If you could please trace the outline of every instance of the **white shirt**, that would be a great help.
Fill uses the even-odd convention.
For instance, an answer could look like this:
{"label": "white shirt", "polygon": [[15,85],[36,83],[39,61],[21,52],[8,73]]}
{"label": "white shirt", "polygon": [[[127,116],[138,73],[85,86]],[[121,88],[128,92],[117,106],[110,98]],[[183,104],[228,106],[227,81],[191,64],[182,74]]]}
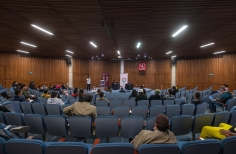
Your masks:
{"label": "white shirt", "polygon": [[87,84],[91,84],[91,79],[89,78],[87,78]]}

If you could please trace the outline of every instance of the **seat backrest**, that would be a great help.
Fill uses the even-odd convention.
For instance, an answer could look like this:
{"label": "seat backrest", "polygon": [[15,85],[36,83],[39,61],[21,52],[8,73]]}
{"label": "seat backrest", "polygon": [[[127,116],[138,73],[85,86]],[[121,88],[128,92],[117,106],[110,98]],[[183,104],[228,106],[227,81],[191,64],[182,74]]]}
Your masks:
{"label": "seat backrest", "polygon": [[124,106],[129,106],[129,108],[133,108],[136,104],[135,100],[125,100],[124,102]]}
{"label": "seat backrest", "polygon": [[180,150],[177,144],[143,144],[139,146],[138,151],[139,154],[152,154],[157,153],[158,150],[158,154],[180,154]]}
{"label": "seat backrest", "polygon": [[45,104],[39,103],[33,103],[32,106],[33,109],[35,114],[39,114],[45,116],[47,115],[47,113],[46,109]]}
{"label": "seat backrest", "polygon": [[149,113],[149,117],[155,117],[159,114],[163,114],[164,112],[164,108],[165,110],[164,106],[160,105],[153,105],[155,106],[150,106]]}
{"label": "seat backrest", "polygon": [[68,124],[66,119],[64,117],[55,115],[47,115],[49,116],[45,116],[44,118],[48,134],[56,136],[66,136],[68,132],[67,124]]}
{"label": "seat backrest", "polygon": [[69,107],[67,106],[71,106],[69,104],[65,104],[61,106],[62,116],[63,116],[68,119],[70,116],[64,113],[63,112],[64,108]]}
{"label": "seat backrest", "polygon": [[39,98],[39,102],[46,105],[47,103],[48,98],[47,100],[47,98],[39,97],[38,100]]}
{"label": "seat backrest", "polygon": [[106,98],[110,101],[113,100],[117,100],[117,97],[114,97],[110,96]]}
{"label": "seat backrest", "polygon": [[151,106],[156,105],[162,105],[162,100],[151,100]]}
{"label": "seat backrest", "polygon": [[191,129],[192,133],[200,133],[203,127],[206,126],[211,126],[211,125],[213,118],[213,114],[198,114],[200,115],[196,115],[193,120],[193,124]]}
{"label": "seat backrest", "polygon": [[148,107],[146,106],[135,106],[137,107],[133,107],[132,110],[132,116],[139,116],[144,118],[142,119],[146,119],[147,117]]}
{"label": "seat backrest", "polygon": [[192,101],[193,97],[193,93],[190,93],[187,95],[186,102],[190,103]]}
{"label": "seat backrest", "polygon": [[61,109],[60,105],[56,104],[48,104],[47,103],[46,108],[48,115],[61,115]]}
{"label": "seat backrest", "polygon": [[4,146],[6,142],[6,140],[0,137],[0,154],[5,154],[5,147]]}
{"label": "seat backrest", "polygon": [[182,111],[181,115],[189,115],[193,116],[194,115],[195,105],[193,104],[186,104],[182,105],[181,109],[182,107]]}
{"label": "seat backrest", "polygon": [[133,138],[138,134],[139,134],[142,129],[143,129],[144,119],[141,117],[137,117],[133,116],[131,117],[125,117],[121,119],[121,136],[127,138]]}
{"label": "seat backrest", "polygon": [[23,117],[24,121],[26,126],[30,126],[30,130],[29,131],[30,133],[39,134],[46,134],[45,122],[44,121],[44,116],[37,114],[28,114],[24,116]]}
{"label": "seat backrest", "polygon": [[8,124],[7,123],[5,117],[5,116],[4,112],[0,111],[0,123]]}
{"label": "seat backrest", "polygon": [[34,112],[32,108],[32,106],[30,102],[20,102],[21,108],[24,114],[33,114]]}
{"label": "seat backrest", "polygon": [[180,106],[178,105],[167,105],[165,109],[165,113],[168,118],[170,119],[174,116],[176,116],[180,115]]}
{"label": "seat backrest", "polygon": [[209,101],[209,97],[210,96],[206,95],[202,97],[202,101],[206,103],[210,102]]}
{"label": "seat backrest", "polygon": [[68,120],[70,127],[70,131],[72,136],[79,137],[90,137],[92,134],[92,119],[90,117],[82,116],[72,116],[74,117],[70,117]]}
{"label": "seat backrest", "polygon": [[201,114],[205,113],[207,108],[207,104],[205,103],[201,103],[203,104],[198,104],[194,107],[196,107],[194,115]]}
{"label": "seat backrest", "polygon": [[23,113],[21,108],[20,103],[19,101],[11,101],[11,105],[15,113]]}
{"label": "seat backrest", "polygon": [[230,117],[230,112],[217,112],[219,113],[215,113],[214,116],[212,123],[212,126],[217,126],[217,128],[220,124],[221,123],[227,123]]}
{"label": "seat backrest", "polygon": [[110,103],[110,108],[113,109],[118,106],[121,106],[122,105],[122,101],[120,100],[111,100]]}
{"label": "seat backrest", "polygon": [[180,98],[181,93],[179,92],[178,91],[175,95],[176,100],[177,99]]}
{"label": "seat backrest", "polygon": [[32,154],[32,151],[35,154],[44,154],[45,152],[45,147],[46,147],[44,142],[39,140],[35,140],[21,139],[10,139],[12,140],[8,140],[5,144],[5,149],[6,153],[11,154]]}
{"label": "seat backrest", "polygon": [[52,143],[48,143],[46,147],[46,154],[66,154],[64,153],[73,154],[78,154],[79,151],[79,154],[88,154],[89,150],[88,146],[86,144],[78,142],[50,142]]}
{"label": "seat backrest", "polygon": [[188,115],[182,115],[180,116],[175,116],[170,119],[170,132],[171,130],[174,134],[174,135],[178,136],[179,135],[185,135],[190,133],[190,131],[192,123],[192,116]]}
{"label": "seat backrest", "polygon": [[236,111],[231,111],[230,113],[230,117],[229,124],[232,126],[236,126]]}
{"label": "seat backrest", "polygon": [[134,153],[134,149],[132,144],[128,143],[101,143],[96,145],[95,145],[92,150],[92,154],[132,154]]}
{"label": "seat backrest", "polygon": [[174,105],[174,101],[176,100],[164,100],[163,104],[165,108],[167,105]]}
{"label": "seat backrest", "polygon": [[76,98],[70,95],[67,95],[67,99],[70,100],[70,99],[74,99]]}
{"label": "seat backrest", "polygon": [[5,114],[5,118],[7,122],[8,125],[10,125],[23,126],[24,124],[23,119],[21,114],[17,113],[11,113],[9,112]]}
{"label": "seat backrest", "polygon": [[119,118],[128,117],[129,115],[130,108],[127,106],[118,106],[120,107],[115,107],[114,110],[114,116],[118,117]]}
{"label": "seat backrest", "polygon": [[[119,129],[118,128],[118,118],[113,116],[100,116],[102,117],[97,117],[95,120],[95,128],[96,136],[100,138],[115,137],[116,137]],[[110,127],[107,127],[108,126]]]}
{"label": "seat backrest", "polygon": [[186,100],[182,98],[183,99],[175,99],[174,103],[177,105],[179,105],[183,102],[186,102]]}
{"label": "seat backrest", "polygon": [[97,116],[110,116],[111,115],[111,111],[110,107],[106,106],[97,106],[96,108],[97,112]]}
{"label": "seat backrest", "polygon": [[146,122],[146,130],[150,130],[153,131],[154,130],[155,122],[156,117],[151,117],[147,119]]}
{"label": "seat backrest", "polygon": [[179,97],[185,97],[186,92],[185,91],[181,91],[181,96]]}
{"label": "seat backrest", "polygon": [[96,106],[108,106],[108,102],[105,100],[97,100],[96,102]]}
{"label": "seat backrest", "polygon": [[71,105],[75,103],[75,102],[79,102],[79,99],[69,99],[69,104]]}
{"label": "seat backrest", "polygon": [[140,106],[147,106],[148,108],[149,104],[149,101],[147,100],[139,100],[138,102],[137,100],[137,105]]}
{"label": "seat backrest", "polygon": [[220,145],[219,141],[211,139],[207,139],[209,140],[205,140],[201,141],[199,140],[187,142],[182,145],[181,150],[181,154],[218,154],[220,151]]}
{"label": "seat backrest", "polygon": [[226,111],[230,111],[233,106],[236,105],[236,99],[229,99],[226,103],[226,108],[225,109]]}
{"label": "seat backrest", "polygon": [[221,154],[231,154],[235,153],[236,138],[236,136],[232,137],[228,137],[220,141],[221,147]]}

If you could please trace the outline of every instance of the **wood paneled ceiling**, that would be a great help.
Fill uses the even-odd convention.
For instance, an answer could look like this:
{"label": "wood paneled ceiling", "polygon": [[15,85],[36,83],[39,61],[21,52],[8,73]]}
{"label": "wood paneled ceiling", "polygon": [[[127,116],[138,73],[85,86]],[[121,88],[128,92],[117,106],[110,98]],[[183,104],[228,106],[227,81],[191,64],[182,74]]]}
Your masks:
{"label": "wood paneled ceiling", "polygon": [[[64,57],[67,49],[74,52],[73,57],[82,58],[89,58],[98,56],[101,59],[107,59],[118,58],[117,50],[119,50],[123,58],[145,58],[143,56],[155,58],[167,58],[173,55],[180,57],[191,57],[211,55],[215,52],[224,50],[228,53],[236,52],[236,0],[69,0],[16,0],[12,1],[6,0],[0,0],[0,52],[17,53],[16,49],[28,51],[33,55],[54,56]],[[32,27],[31,24],[39,26],[53,33],[52,36],[42,32]],[[184,25],[189,27],[176,37],[171,37],[173,33]],[[19,43],[22,41],[37,45],[37,49]],[[216,44],[203,48],[199,46],[213,42]],[[93,42],[99,47],[95,48],[88,42]],[[140,48],[136,48],[137,42],[141,42]],[[169,51],[174,51],[169,55],[164,54]]]}

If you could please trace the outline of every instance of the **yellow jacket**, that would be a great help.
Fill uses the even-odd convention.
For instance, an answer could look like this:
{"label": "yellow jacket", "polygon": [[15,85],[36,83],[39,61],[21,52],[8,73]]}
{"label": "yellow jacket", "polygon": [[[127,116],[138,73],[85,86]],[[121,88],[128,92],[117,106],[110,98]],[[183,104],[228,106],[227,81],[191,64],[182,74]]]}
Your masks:
{"label": "yellow jacket", "polygon": [[50,98],[51,97],[50,94],[45,94],[44,92],[41,96],[41,97],[46,98]]}

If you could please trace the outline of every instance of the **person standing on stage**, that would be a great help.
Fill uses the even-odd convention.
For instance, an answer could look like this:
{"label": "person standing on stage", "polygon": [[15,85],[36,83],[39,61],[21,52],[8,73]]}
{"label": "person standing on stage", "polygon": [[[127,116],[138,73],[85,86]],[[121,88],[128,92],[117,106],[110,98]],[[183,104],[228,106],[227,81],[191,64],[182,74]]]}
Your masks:
{"label": "person standing on stage", "polygon": [[90,91],[91,79],[89,76],[87,79],[87,91]]}

